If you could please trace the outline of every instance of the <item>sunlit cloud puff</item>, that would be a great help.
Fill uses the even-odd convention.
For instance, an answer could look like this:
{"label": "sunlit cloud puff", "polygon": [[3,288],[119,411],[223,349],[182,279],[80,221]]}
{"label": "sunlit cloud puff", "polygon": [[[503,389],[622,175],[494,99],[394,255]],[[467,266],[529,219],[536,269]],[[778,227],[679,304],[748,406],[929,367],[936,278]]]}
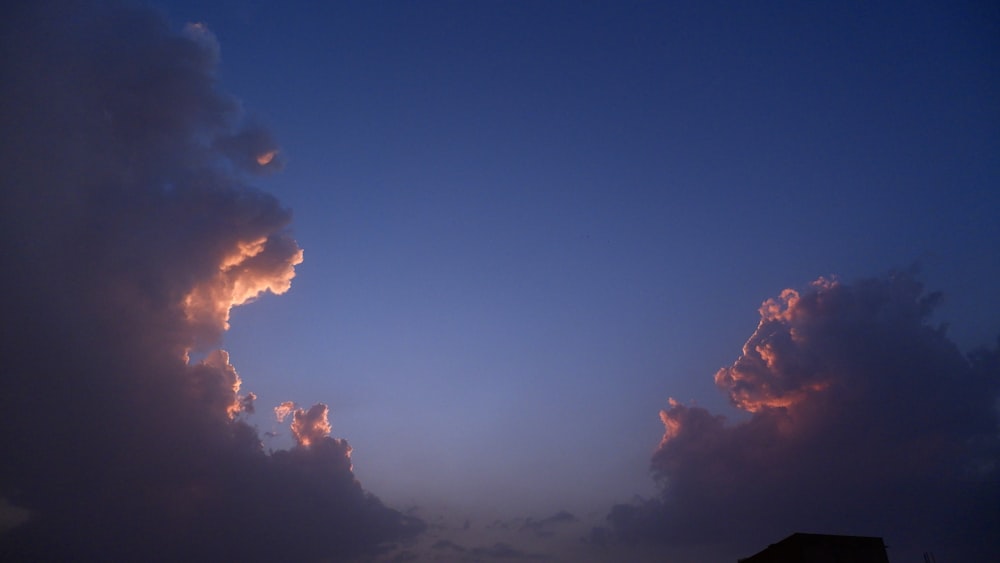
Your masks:
{"label": "sunlit cloud puff", "polygon": [[250,302],[266,292],[280,295],[289,289],[295,274],[294,267],[303,261],[303,253],[291,238],[283,234],[250,241],[240,241],[221,259],[217,271],[196,285],[184,298],[185,317],[193,324],[221,331],[229,328],[229,317],[232,307]]}
{"label": "sunlit cloud puff", "polygon": [[980,350],[965,358],[948,338],[944,326],[934,326],[927,321],[942,295],[926,292],[911,272],[895,272],[885,277],[850,283],[821,278],[802,290],[787,289],[760,306],[760,322],[733,365],[719,370],[714,382],[748,418],[735,424],[702,408],[673,401],[659,414],[666,430],[650,466],[663,491],[658,499],[613,508],[608,520],[619,541],[656,541],[680,545],[721,540],[744,546],[748,551],[798,530],[882,536],[899,551],[907,546],[954,554],[962,560],[986,560],[998,553],[1000,491],[997,401],[1000,379],[997,349]]}
{"label": "sunlit cloud puff", "polygon": [[18,517],[0,530],[0,560],[334,560],[376,553],[383,543],[409,537],[422,530],[422,522],[384,506],[354,479],[348,442],[331,437],[326,405],[289,410],[296,447],[266,454],[256,430],[243,419],[255,406],[227,352],[215,349],[229,325],[231,309],[265,295],[288,292],[303,254],[289,230],[292,214],[274,198],[247,184],[256,175],[281,169],[280,149],[266,130],[248,122],[240,102],[217,89],[218,42],[203,23],[175,30],[157,13],[125,3],[96,4],[55,1],[12,7],[1,24],[5,51],[0,63],[0,167],[0,264],[2,268],[0,362],[0,405],[8,421],[0,441],[0,507]]}
{"label": "sunlit cloud puff", "polygon": [[318,403],[307,409],[296,408],[295,402],[287,401],[274,408],[277,421],[282,422],[290,415],[292,416],[291,429],[293,437],[297,445],[307,447],[322,440],[330,435],[332,428],[328,419],[329,410],[326,404]]}

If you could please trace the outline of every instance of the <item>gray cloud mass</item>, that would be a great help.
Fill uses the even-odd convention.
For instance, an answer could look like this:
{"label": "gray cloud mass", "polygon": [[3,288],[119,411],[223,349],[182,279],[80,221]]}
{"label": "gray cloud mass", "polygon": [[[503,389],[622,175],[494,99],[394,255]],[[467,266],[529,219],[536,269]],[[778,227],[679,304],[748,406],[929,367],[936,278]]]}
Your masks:
{"label": "gray cloud mass", "polygon": [[1000,448],[997,399],[1000,388],[999,348],[978,350],[966,358],[949,339],[943,326],[932,326],[928,319],[942,295],[925,291],[912,272],[895,272],[887,276],[850,283],[820,279],[801,291],[787,290],[760,306],[761,321],[734,364],[717,372],[715,383],[748,417],[733,423],[700,407],[673,402],[660,414],[666,431],[650,466],[663,491],[657,499],[615,506],[608,517],[610,530],[597,530],[593,539],[684,545],[722,542],[753,551],[796,531],[884,536],[894,554],[933,552],[950,560],[987,561],[1000,554]]}
{"label": "gray cloud mass", "polygon": [[0,530],[0,560],[54,560],[331,560],[376,553],[384,543],[411,537],[423,528],[422,522],[386,507],[354,479],[347,442],[330,437],[325,405],[295,413],[298,446],[266,455],[256,431],[241,418],[253,408],[254,394],[241,391],[241,381],[226,352],[214,350],[228,326],[230,309],[267,292],[285,292],[303,255],[288,230],[292,215],[275,198],[246,184],[252,176],[281,168],[280,152],[268,132],[246,125],[240,103],[217,89],[215,71],[220,47],[202,24],[175,31],[158,13],[125,2],[20,2],[6,8],[0,28],[0,167],[2,290],[0,308],[0,405],[7,421],[0,437],[0,498],[19,518]]}

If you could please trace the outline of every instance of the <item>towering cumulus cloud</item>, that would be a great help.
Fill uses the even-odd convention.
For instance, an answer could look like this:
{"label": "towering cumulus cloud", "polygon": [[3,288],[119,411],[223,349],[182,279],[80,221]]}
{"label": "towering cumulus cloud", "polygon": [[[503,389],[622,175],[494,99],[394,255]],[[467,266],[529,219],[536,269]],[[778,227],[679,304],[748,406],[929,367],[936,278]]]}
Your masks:
{"label": "towering cumulus cloud", "polygon": [[248,186],[246,181],[281,168],[280,152],[265,130],[242,126],[239,102],[216,89],[217,42],[202,24],[175,32],[155,13],[118,2],[36,2],[7,9],[0,27],[0,183],[2,287],[0,293],[0,405],[6,422],[0,437],[0,502],[5,524],[0,533],[0,560],[330,560],[372,553],[380,544],[418,532],[422,523],[383,506],[353,479],[348,443],[332,438],[325,405],[293,413],[297,446],[266,455],[255,430],[241,419],[254,406],[226,352],[214,349],[228,325],[230,309],[268,292],[286,292],[303,254],[287,231],[291,215],[272,197]]}
{"label": "towering cumulus cloud", "polygon": [[998,552],[1000,506],[997,402],[1000,380],[997,350],[981,350],[966,359],[940,328],[926,322],[941,295],[927,294],[911,274],[899,273],[850,284],[820,278],[803,291],[788,290],[762,304],[760,323],[734,364],[717,372],[715,382],[749,418],[734,425],[702,408],[672,401],[660,415],[666,431],[652,459],[652,471],[663,488],[660,498],[640,504],[615,506],[608,519],[620,540],[659,541],[674,544],[725,541],[738,545],[762,547],[794,531],[883,535],[896,554],[907,548],[955,554],[957,560],[988,560]]}

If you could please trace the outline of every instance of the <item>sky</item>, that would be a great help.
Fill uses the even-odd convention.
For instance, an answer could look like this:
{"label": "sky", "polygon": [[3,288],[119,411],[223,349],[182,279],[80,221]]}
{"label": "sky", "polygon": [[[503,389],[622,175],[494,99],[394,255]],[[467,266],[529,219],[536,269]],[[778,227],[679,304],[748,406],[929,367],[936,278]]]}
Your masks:
{"label": "sky", "polygon": [[3,338],[2,407],[8,414],[0,466],[0,555],[9,560],[87,556],[173,560],[243,559],[489,561],[501,559],[733,561],[797,531],[884,536],[893,563],[934,552],[940,560],[989,561],[1000,555],[1000,307],[995,282],[1000,275],[1000,9],[990,3],[442,2],[82,2],[55,0],[17,5],[1,25]]}

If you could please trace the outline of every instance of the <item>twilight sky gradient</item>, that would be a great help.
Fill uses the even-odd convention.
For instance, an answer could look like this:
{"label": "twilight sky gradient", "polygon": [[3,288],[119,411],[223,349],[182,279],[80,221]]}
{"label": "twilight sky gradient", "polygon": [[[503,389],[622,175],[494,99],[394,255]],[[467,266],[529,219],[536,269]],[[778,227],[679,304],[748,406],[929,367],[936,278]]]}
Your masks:
{"label": "twilight sky gradient", "polygon": [[[0,486],[0,555],[16,558],[109,552],[120,558],[228,558],[235,537],[245,558],[474,561],[539,556],[560,560],[735,560],[797,531],[885,536],[893,563],[918,559],[921,551],[985,561],[1000,554],[998,407],[1000,311],[1000,8],[990,3],[489,2],[154,2],[148,6],[56,1],[14,9],[2,25],[3,301],[3,409],[10,414]],[[282,294],[231,309],[263,289]],[[121,546],[121,521],[136,541]]]}

